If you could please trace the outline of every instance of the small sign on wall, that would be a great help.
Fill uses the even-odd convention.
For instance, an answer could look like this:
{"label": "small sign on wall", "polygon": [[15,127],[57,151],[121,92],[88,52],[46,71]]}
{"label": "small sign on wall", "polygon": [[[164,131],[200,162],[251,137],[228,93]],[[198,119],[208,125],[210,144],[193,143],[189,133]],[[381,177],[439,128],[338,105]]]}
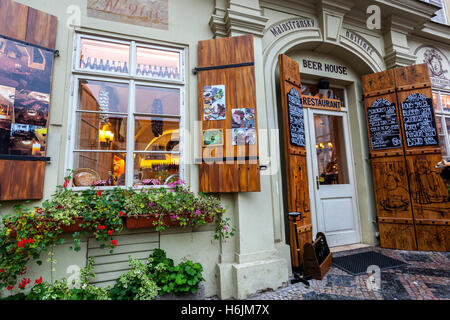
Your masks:
{"label": "small sign on wall", "polygon": [[109,0],[88,0],[87,9],[87,15],[90,17],[131,24],[160,29],[168,30],[168,0],[117,0],[113,1]]}

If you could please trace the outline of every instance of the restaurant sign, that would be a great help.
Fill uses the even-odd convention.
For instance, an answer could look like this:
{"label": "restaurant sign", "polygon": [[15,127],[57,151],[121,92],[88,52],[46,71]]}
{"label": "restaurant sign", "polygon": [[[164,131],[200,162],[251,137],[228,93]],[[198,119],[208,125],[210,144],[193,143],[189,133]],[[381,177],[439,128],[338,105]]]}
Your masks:
{"label": "restaurant sign", "polygon": [[167,30],[168,28],[168,0],[88,0],[87,7],[87,13],[89,17],[98,18],[113,21],[132,24],[149,27]]}
{"label": "restaurant sign", "polygon": [[419,47],[415,50],[414,54],[417,58],[416,63],[418,64],[427,63],[429,67],[431,84],[433,88],[450,89],[450,63],[448,57],[438,49],[431,46],[424,45]]}
{"label": "restaurant sign", "polygon": [[333,99],[317,96],[312,96],[302,95],[302,101],[303,107],[321,109],[336,111],[341,111],[342,107],[342,102],[341,100]]}

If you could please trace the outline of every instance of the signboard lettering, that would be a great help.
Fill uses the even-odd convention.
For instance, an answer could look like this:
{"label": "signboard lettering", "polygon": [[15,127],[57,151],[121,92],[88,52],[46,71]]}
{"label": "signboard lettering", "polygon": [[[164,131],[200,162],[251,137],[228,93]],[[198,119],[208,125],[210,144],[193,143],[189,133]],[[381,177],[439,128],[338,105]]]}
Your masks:
{"label": "signboard lettering", "polygon": [[438,135],[433,108],[432,99],[426,98],[423,94],[417,93],[413,93],[401,104],[405,132],[406,142],[408,147],[413,147],[434,146],[438,145]]}
{"label": "signboard lettering", "polygon": [[397,113],[395,104],[383,99],[378,99],[367,109],[367,113],[371,142],[372,150],[381,150],[401,147],[401,139]]}
{"label": "signboard lettering", "polygon": [[290,140],[291,144],[295,146],[303,147],[306,145],[305,140],[305,131],[304,126],[303,111],[302,100],[298,92],[295,88],[292,88],[288,94],[288,104],[289,120]]}

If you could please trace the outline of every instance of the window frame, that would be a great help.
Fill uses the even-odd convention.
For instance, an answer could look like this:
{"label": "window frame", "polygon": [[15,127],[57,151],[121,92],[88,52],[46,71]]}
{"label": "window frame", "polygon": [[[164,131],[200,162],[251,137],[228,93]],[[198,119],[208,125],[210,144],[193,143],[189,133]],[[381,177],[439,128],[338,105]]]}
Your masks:
{"label": "window frame", "polygon": [[[154,186],[134,186],[134,154],[179,154],[179,178],[185,180],[184,145],[184,132],[186,124],[185,96],[186,92],[185,71],[185,61],[186,47],[180,47],[156,45],[133,40],[123,40],[112,37],[99,36],[76,32],[74,36],[73,43],[74,48],[72,58],[70,81],[70,92],[68,128],[65,169],[72,170],[74,166],[76,152],[99,152],[126,153],[125,168],[125,186],[106,186],[96,187],[102,190],[112,189],[117,187],[141,189],[146,188],[166,188],[166,185]],[[85,111],[78,109],[80,101],[80,93],[79,88],[80,80],[95,81],[128,84],[128,103],[126,116],[127,122],[127,136],[125,152],[117,151],[85,150],[76,148],[78,120],[77,116]],[[135,151],[135,118],[144,114],[136,112],[136,86],[143,86],[155,88],[179,89],[180,109],[179,115],[167,115],[169,117],[179,119],[179,151]],[[80,68],[81,46],[81,40],[85,38],[95,40],[129,45],[130,54],[129,63],[129,73],[125,74],[103,71],[94,71]],[[137,47],[142,47],[167,51],[179,52],[180,80],[143,77],[136,75]],[[69,187],[79,191],[90,189],[90,187],[74,187],[71,180]],[[121,112],[107,112],[107,114],[125,115]],[[157,115],[164,118],[166,115]]]}
{"label": "window frame", "polygon": [[[443,109],[441,94],[450,95],[450,92],[444,92],[440,90],[433,90],[433,93],[437,94],[438,100],[438,111],[435,111],[436,117],[436,121],[440,121],[442,130],[443,130],[444,136],[445,141],[447,149],[447,154],[442,155],[446,160],[450,160],[450,136],[449,132],[450,130],[450,126],[448,129],[447,126],[446,119],[450,119],[450,111],[444,111],[444,107]],[[442,139],[442,134],[438,133],[440,139]]]}

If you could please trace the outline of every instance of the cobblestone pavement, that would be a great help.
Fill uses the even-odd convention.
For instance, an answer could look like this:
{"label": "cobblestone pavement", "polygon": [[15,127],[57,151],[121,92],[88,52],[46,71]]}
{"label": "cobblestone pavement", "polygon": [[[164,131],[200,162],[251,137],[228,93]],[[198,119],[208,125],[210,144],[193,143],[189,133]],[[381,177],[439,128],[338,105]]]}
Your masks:
{"label": "cobblestone pavement", "polygon": [[450,252],[424,252],[382,249],[378,247],[369,247],[344,252],[334,253],[332,257],[335,257],[372,250],[377,251],[387,256],[406,262],[407,265],[391,269],[381,270],[381,287],[379,291],[370,290],[367,285],[368,274],[354,276],[332,265],[327,274],[322,280],[310,280],[310,288],[302,283],[298,283],[284,287],[274,291],[272,290],[252,295],[246,300],[450,300]]}

